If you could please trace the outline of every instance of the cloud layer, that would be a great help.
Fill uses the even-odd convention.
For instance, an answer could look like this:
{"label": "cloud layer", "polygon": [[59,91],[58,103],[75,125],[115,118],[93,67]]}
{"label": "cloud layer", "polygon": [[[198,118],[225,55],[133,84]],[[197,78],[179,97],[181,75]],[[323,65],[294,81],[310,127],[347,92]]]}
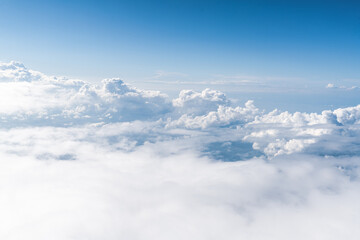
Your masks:
{"label": "cloud layer", "polygon": [[145,91],[128,85],[119,79],[107,79],[96,85],[79,80],[49,76],[28,69],[21,63],[12,62],[0,64],[0,210],[0,239],[10,239],[219,239],[359,239],[360,205],[358,201],[360,194],[360,105],[317,113],[263,112],[250,101],[241,106],[236,106],[221,92],[209,89],[199,92],[188,90],[181,91],[178,98],[172,99],[157,91]]}

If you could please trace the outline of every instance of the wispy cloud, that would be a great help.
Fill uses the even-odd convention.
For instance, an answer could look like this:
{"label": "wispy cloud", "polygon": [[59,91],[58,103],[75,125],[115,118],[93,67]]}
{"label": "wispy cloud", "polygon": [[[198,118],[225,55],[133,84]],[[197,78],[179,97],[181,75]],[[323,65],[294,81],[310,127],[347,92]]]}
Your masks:
{"label": "wispy cloud", "polygon": [[187,74],[176,72],[170,72],[159,70],[160,71],[156,71],[155,75],[150,78],[153,79],[157,79],[168,78],[177,77],[181,77],[183,78],[188,76]]}
{"label": "wispy cloud", "polygon": [[336,86],[336,85],[332,83],[328,83],[326,86],[327,89],[332,89],[337,90],[335,89],[341,90],[345,90],[349,91],[354,90],[359,90],[360,88],[360,87],[356,86],[351,86],[351,87],[340,85],[342,86]]}
{"label": "wispy cloud", "polygon": [[[306,82],[303,78],[285,77],[266,77],[262,76],[240,75],[228,75],[220,74],[205,76],[203,76],[199,79],[186,74],[176,73],[163,73],[158,74],[144,82],[155,84],[168,85],[172,86],[177,85],[185,87],[209,87],[220,88],[224,90],[233,90],[234,86],[239,92],[287,92],[291,91],[295,92],[304,91],[307,87]],[[294,84],[288,85],[289,81]]]}

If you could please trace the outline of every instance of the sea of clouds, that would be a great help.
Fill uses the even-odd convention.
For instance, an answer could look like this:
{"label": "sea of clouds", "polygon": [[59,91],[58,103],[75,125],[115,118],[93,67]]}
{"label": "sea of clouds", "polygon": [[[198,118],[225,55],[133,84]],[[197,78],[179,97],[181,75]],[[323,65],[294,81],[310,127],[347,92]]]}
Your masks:
{"label": "sea of clouds", "polygon": [[160,92],[143,90],[130,86],[119,79],[106,79],[97,85],[80,80],[49,76],[29,69],[19,62],[0,63],[0,240],[21,240],[26,239],[51,240],[174,239],[262,239],[313,239],[360,239],[360,105],[336,110],[325,110],[321,113],[282,112],[277,110],[266,112],[257,108],[251,100],[241,106],[235,106],[222,92],[206,89],[200,92],[184,89],[175,100]]}

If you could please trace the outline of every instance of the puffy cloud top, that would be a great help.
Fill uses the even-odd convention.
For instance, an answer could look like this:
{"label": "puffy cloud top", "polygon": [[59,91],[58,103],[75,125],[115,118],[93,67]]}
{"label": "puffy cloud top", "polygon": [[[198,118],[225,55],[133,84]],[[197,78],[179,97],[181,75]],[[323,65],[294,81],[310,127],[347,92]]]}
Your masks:
{"label": "puffy cloud top", "polygon": [[259,110],[250,99],[242,106],[236,106],[221,92],[209,89],[199,92],[188,90],[181,91],[178,98],[172,99],[157,91],[146,91],[131,86],[116,78],[103,80],[100,84],[93,84],[80,80],[50,76],[28,69],[21,62],[0,63],[0,226],[0,239],[146,239],[327,239],[358,239],[360,219],[358,212],[360,192],[360,105],[333,110],[325,110],[321,113],[284,112],[277,110],[266,112]]}
{"label": "puffy cloud top", "polygon": [[178,108],[179,113],[185,113],[193,115],[202,115],[207,113],[211,111],[216,111],[219,106],[225,106],[229,104],[229,102],[226,97],[225,94],[219,91],[208,89],[206,89],[201,92],[197,92],[190,90],[182,90],[180,93],[178,98],[173,100],[173,105]]}
{"label": "puffy cloud top", "polygon": [[16,62],[0,63],[0,91],[1,95],[0,114],[4,124],[13,123],[17,124],[36,123],[42,125],[51,125],[55,123],[62,125],[71,125],[79,123],[109,122],[143,120],[150,120],[167,119],[167,126],[191,128],[206,128],[212,126],[219,126],[249,123],[279,124],[293,126],[304,126],[318,124],[358,124],[360,117],[360,106],[352,107],[330,111],[325,111],[321,114],[311,113],[292,113],[275,111],[268,113],[263,113],[256,108],[252,101],[248,101],[244,107],[232,106],[225,94],[219,91],[208,89],[198,92],[190,90],[181,90],[178,98],[171,100],[166,95],[156,91],[147,91],[138,89],[127,84],[117,78],[103,80],[100,85],[91,84],[84,81],[63,77],[47,76],[39,72],[28,69],[22,63]]}

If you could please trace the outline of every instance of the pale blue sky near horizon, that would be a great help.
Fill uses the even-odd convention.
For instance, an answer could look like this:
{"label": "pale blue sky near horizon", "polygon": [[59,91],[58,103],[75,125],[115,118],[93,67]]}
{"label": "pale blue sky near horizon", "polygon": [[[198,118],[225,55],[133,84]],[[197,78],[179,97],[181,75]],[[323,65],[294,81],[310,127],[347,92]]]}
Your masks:
{"label": "pale blue sky near horizon", "polygon": [[[316,111],[323,109],[356,105],[360,103],[360,46],[360,1],[266,1],[262,0],[244,1],[190,1],[186,0],[150,1],[139,0],[127,1],[62,1],[58,0],[50,1],[0,0],[0,61],[22,61],[27,67],[52,75],[63,75],[95,82],[104,78],[119,77],[137,87],[164,91],[171,95],[185,88],[202,89],[207,87],[224,91],[232,98],[242,101],[253,98],[258,106],[270,109],[277,107],[285,110]],[[334,83],[334,88],[324,88],[329,83]]]}

